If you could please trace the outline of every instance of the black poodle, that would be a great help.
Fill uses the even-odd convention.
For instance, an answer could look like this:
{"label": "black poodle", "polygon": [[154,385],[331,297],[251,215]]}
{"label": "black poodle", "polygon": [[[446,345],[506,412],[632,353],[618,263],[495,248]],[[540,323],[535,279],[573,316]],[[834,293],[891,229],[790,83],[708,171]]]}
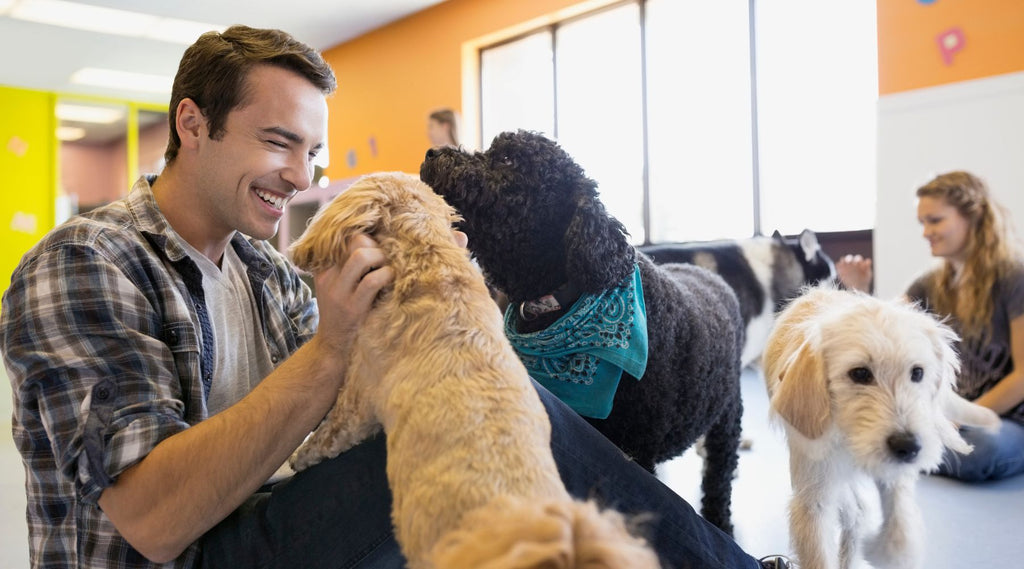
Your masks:
{"label": "black poodle", "polygon": [[[460,227],[469,236],[469,247],[492,285],[507,295],[506,330],[511,337],[531,337],[570,323],[582,306],[589,309],[599,305],[592,298],[634,299],[627,286],[639,274],[642,303],[646,305],[647,369],[638,377],[625,372],[608,398],[611,413],[587,413],[587,402],[573,407],[643,467],[652,472],[656,464],[678,456],[703,435],[707,452],[704,472],[702,514],[721,529],[731,533],[730,502],[741,428],[740,357],[743,341],[743,324],[735,294],[719,276],[692,264],[656,265],[628,242],[623,224],[608,214],[598,197],[597,186],[571,157],[553,141],[530,131],[500,133],[485,153],[469,153],[452,147],[429,150],[419,175],[465,217]],[[588,384],[585,366],[577,361],[561,380],[533,376],[556,394]],[[622,313],[598,307],[598,320],[622,324]],[[519,351],[529,369],[533,354]],[[624,333],[621,326],[604,337],[613,338]],[[578,330],[565,331],[566,339],[579,336]]]}

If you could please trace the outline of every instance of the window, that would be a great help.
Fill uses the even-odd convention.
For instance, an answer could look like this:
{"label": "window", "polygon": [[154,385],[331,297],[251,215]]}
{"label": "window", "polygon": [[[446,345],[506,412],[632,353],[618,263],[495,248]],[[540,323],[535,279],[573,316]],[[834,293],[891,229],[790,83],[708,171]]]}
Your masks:
{"label": "window", "polygon": [[540,131],[556,139],[598,183],[602,202],[627,228],[636,243],[749,237],[756,233],[851,230],[872,227],[875,195],[874,118],[877,89],[874,3],[791,0],[786,2],[661,0],[634,0],[553,25],[481,50],[481,135],[485,147],[498,132],[522,128]]}
{"label": "window", "polygon": [[506,44],[487,49],[481,53],[481,78],[482,140],[485,146],[499,133],[508,130],[524,129],[537,131],[551,137],[555,136],[554,121],[554,86],[552,40],[552,32],[545,30]]}

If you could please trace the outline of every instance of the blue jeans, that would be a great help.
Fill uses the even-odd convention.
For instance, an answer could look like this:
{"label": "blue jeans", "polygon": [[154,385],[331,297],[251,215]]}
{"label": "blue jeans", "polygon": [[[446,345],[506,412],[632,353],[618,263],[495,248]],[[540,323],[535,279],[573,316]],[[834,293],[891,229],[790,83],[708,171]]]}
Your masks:
{"label": "blue jeans", "polygon": [[992,434],[980,428],[970,427],[960,427],[960,435],[975,448],[969,455],[963,455],[947,449],[937,474],[969,482],[1003,479],[1024,472],[1024,425],[1010,419],[1003,419],[998,433]]}
{"label": "blue jeans", "polygon": [[[211,530],[201,539],[202,567],[287,568],[403,568],[406,564],[392,533],[390,516],[391,498],[385,472],[386,456],[384,436],[378,436],[332,459],[319,464],[252,497],[225,520]],[[667,568],[738,569],[760,569],[759,562],[742,551],[733,540],[700,517],[689,504],[645,470],[624,457],[616,447],[553,395],[535,383],[552,422],[552,449],[562,477],[571,494],[580,498],[594,498],[627,514],[654,513],[647,535]]]}

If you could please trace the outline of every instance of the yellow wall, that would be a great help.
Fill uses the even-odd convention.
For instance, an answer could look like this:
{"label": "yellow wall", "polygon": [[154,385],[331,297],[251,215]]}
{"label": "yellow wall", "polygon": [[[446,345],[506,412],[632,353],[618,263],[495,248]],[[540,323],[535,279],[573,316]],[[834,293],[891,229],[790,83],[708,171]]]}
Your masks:
{"label": "yellow wall", "polygon": [[[879,76],[879,90],[881,95],[1024,70],[1024,3],[1020,0],[877,0]],[[940,39],[950,43],[940,46]]]}
{"label": "yellow wall", "polygon": [[55,167],[56,151],[54,106],[55,96],[47,93],[0,87],[0,185],[0,291],[6,290],[10,282],[10,276],[23,254],[54,226],[56,200]]}
{"label": "yellow wall", "polygon": [[537,0],[450,0],[326,51],[324,55],[335,71],[338,79],[338,90],[329,101],[329,142],[331,162],[326,172],[331,179],[344,179],[376,171],[398,170],[416,173],[429,145],[426,133],[427,115],[437,108],[447,106],[462,111],[462,48],[464,43],[516,26],[537,26],[566,15],[566,9],[588,9],[609,1]]}

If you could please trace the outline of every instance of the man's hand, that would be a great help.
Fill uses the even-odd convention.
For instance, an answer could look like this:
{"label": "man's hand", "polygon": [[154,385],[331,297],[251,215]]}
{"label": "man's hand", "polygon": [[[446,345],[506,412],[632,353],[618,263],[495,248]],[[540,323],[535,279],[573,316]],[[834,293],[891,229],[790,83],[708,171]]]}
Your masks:
{"label": "man's hand", "polygon": [[318,343],[320,348],[328,350],[335,356],[346,361],[357,331],[365,319],[380,291],[394,281],[394,272],[386,263],[386,258],[376,242],[366,235],[358,235],[351,238],[347,244],[348,256],[343,262],[313,276],[319,308],[319,325],[314,341]]}

